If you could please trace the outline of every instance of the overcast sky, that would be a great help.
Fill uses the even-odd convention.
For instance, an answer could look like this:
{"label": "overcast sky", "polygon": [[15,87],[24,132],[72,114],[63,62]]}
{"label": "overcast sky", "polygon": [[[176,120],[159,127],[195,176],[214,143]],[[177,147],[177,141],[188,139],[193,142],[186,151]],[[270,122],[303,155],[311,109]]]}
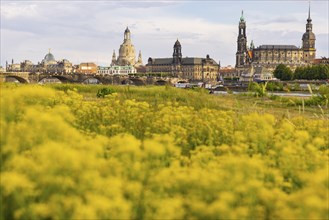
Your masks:
{"label": "overcast sky", "polygon": [[[308,1],[169,1],[87,1],[81,0],[66,1],[62,0],[40,1],[22,1],[1,0],[1,65],[4,66],[6,61],[11,62],[12,57],[16,63],[27,59],[35,63],[41,61],[50,48],[56,60],[67,59],[76,64],[83,62],[94,62],[100,65],[110,65],[113,49],[118,54],[118,49],[123,40],[124,29],[129,26],[133,43],[136,50],[136,56],[141,49],[144,65],[149,57],[171,57],[173,52],[173,46],[177,38],[181,41],[183,57],[204,57],[208,54],[218,62],[220,60],[222,66],[235,65],[235,58],[239,19],[243,9],[247,27],[248,44],[252,39],[256,47],[263,44],[288,44],[300,47],[302,43],[301,39],[305,29],[306,20],[308,15]],[[328,0],[311,1],[311,17],[313,21],[313,31],[316,36],[317,57],[329,57],[329,24],[329,9]]]}

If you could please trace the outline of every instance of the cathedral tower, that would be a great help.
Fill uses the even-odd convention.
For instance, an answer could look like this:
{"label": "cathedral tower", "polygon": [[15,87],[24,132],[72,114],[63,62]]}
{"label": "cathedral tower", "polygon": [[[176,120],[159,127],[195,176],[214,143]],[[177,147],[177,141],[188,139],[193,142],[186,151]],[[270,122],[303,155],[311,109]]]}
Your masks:
{"label": "cathedral tower", "polygon": [[172,75],[178,77],[182,77],[182,67],[181,69],[182,59],[181,45],[177,38],[173,48],[174,49],[173,54],[173,58],[172,62],[173,68]]}
{"label": "cathedral tower", "polygon": [[239,32],[237,42],[236,62],[236,68],[241,68],[245,67],[247,58],[247,44],[246,27],[246,23],[244,19],[243,12],[242,10],[242,12],[239,24]]}
{"label": "cathedral tower", "polygon": [[178,42],[178,38],[174,45],[173,50],[174,48],[173,57],[173,63],[176,64],[181,64],[182,56],[181,49],[181,45],[179,41]]}
{"label": "cathedral tower", "polygon": [[310,6],[309,4],[309,9],[307,22],[306,27],[306,31],[303,35],[302,40],[303,46],[302,46],[304,57],[303,57],[305,62],[308,63],[312,62],[315,58],[316,54],[315,43],[316,38],[314,33],[312,31],[312,20],[310,16]]}

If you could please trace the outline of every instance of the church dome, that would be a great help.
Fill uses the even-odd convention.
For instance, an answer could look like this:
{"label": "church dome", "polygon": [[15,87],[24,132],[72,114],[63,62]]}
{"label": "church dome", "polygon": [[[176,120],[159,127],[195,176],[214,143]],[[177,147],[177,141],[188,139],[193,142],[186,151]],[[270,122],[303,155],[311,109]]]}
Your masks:
{"label": "church dome", "polygon": [[55,61],[55,59],[53,55],[52,53],[51,55],[50,51],[48,54],[46,54],[43,60],[45,63],[46,61],[46,63]]}
{"label": "church dome", "polygon": [[127,27],[125,31],[125,33],[131,32],[130,31],[128,27]]}

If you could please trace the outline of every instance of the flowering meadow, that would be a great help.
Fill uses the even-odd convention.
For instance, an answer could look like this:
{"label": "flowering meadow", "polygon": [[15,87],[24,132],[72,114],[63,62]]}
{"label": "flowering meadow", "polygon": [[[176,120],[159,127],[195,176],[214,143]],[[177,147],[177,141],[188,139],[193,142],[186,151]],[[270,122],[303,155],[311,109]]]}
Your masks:
{"label": "flowering meadow", "polygon": [[299,100],[284,101],[238,95],[210,95],[202,89],[188,90],[165,87],[112,87],[112,93],[101,98],[96,97],[97,91],[104,86],[62,85],[48,86],[1,84],[1,189],[0,220],[19,219],[329,219],[329,119],[327,106],[303,106],[293,105]]}

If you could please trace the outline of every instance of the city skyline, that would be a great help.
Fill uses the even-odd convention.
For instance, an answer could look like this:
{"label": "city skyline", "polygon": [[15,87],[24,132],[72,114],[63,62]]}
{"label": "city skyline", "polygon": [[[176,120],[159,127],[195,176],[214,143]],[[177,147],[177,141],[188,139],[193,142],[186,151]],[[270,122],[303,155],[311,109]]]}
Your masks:
{"label": "city skyline", "polygon": [[[4,66],[6,61],[11,62],[12,57],[17,63],[27,59],[35,63],[41,61],[50,47],[56,59],[67,59],[76,64],[82,62],[94,62],[99,65],[110,65],[113,51],[117,52],[122,41],[125,28],[129,26],[133,43],[137,52],[141,49],[143,57],[143,63],[146,64],[148,57],[172,57],[173,46],[177,38],[181,41],[183,57],[205,57],[208,53],[216,62],[220,61],[222,66],[235,65],[235,58],[239,19],[243,9],[247,27],[248,44],[253,40],[256,47],[265,44],[290,44],[300,47],[302,43],[301,37],[305,31],[305,26],[308,13],[309,1],[233,1],[179,1],[49,1],[45,2],[33,1],[1,1],[1,65]],[[317,57],[329,57],[328,1],[311,1],[311,17],[313,21],[313,30],[316,36]]]}

